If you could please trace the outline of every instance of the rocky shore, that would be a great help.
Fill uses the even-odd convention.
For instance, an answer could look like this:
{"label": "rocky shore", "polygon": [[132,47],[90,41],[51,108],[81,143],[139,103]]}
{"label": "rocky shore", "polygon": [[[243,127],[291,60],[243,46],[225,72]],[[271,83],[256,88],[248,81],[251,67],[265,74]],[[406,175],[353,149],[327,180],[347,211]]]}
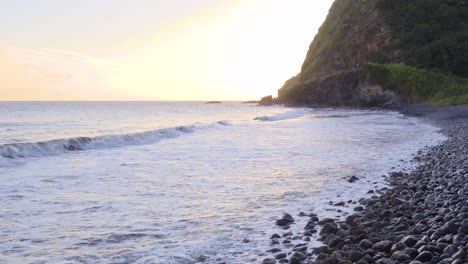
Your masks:
{"label": "rocky shore", "polygon": [[[319,215],[311,214],[302,214],[296,217],[306,217],[310,218],[302,234],[293,234],[287,231],[287,226],[294,223],[294,217],[287,214],[275,223],[286,228],[282,234],[275,234],[270,238],[272,247],[267,251],[270,256],[262,260],[264,264],[283,263],[299,264],[303,263],[336,264],[358,263],[363,264],[375,263],[379,264],[408,263],[412,264],[441,263],[453,264],[468,263],[468,106],[438,107],[423,105],[409,105],[392,109],[407,115],[418,116],[439,126],[448,139],[440,145],[433,147],[426,152],[419,152],[414,158],[420,165],[410,173],[402,172],[392,172],[387,176],[389,187],[375,191],[375,195],[369,198],[361,198],[354,208],[355,213],[340,220],[325,218],[321,219]],[[308,248],[308,242],[312,239],[318,239],[323,242],[323,246],[316,248]],[[289,244],[287,251],[277,246]]]}

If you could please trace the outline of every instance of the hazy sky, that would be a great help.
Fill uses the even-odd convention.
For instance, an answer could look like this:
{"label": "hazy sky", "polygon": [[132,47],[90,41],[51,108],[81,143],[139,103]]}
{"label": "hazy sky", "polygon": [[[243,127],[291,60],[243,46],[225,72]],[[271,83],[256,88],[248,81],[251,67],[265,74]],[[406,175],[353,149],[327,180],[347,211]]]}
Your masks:
{"label": "hazy sky", "polygon": [[288,78],[298,73],[310,43],[327,14],[333,0],[92,0],[0,0],[0,100],[240,100],[255,99],[276,92]]}

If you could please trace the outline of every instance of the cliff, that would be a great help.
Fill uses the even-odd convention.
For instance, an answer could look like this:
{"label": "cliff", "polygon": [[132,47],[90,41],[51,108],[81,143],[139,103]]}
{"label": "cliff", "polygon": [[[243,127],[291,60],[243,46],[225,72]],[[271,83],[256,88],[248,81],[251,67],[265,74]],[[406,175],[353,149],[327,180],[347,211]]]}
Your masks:
{"label": "cliff", "polygon": [[310,46],[300,73],[286,82],[278,92],[277,102],[294,105],[354,106],[387,104],[398,102],[432,102],[438,104],[453,104],[468,103],[468,34],[466,30],[468,19],[468,3],[464,0],[417,0],[413,1],[393,0],[336,0],[332,6],[326,19]]}

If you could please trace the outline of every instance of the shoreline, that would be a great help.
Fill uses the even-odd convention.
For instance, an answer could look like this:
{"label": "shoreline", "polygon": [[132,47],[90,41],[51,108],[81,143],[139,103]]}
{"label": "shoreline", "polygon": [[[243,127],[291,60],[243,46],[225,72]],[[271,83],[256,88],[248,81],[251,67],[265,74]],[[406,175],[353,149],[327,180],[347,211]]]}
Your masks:
{"label": "shoreline", "polygon": [[[321,264],[374,263],[381,264],[404,263],[418,264],[433,263],[468,263],[468,187],[464,187],[468,182],[468,105],[443,107],[418,104],[378,108],[378,109],[398,112],[407,116],[417,117],[439,128],[442,134],[448,137],[445,141],[424,151],[419,151],[413,158],[419,162],[417,167],[409,172],[390,172],[387,179],[388,187],[377,191],[371,198],[361,198],[355,206],[355,213],[339,221],[313,214],[307,215],[310,219],[302,234],[311,239],[318,239],[314,233],[319,232],[318,240],[323,242],[323,246],[316,248],[307,248],[307,243],[300,243],[291,247],[288,253],[278,251],[274,247],[267,251],[268,256],[261,262],[266,264],[279,263],[303,264],[314,263]],[[274,235],[271,239],[272,243],[281,242],[282,238]]]}

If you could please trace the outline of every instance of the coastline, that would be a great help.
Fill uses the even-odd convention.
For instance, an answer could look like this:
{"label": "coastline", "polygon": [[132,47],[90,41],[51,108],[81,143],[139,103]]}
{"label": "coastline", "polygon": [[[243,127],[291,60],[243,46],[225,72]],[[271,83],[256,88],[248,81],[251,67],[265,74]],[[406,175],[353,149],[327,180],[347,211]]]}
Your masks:
{"label": "coastline", "polygon": [[[316,248],[307,248],[307,243],[296,244],[286,253],[278,251],[274,247],[266,252],[270,255],[263,260],[264,264],[275,263],[316,263],[320,264],[375,263],[381,264],[402,263],[420,264],[425,263],[468,263],[468,187],[465,186],[468,181],[468,105],[444,107],[418,104],[414,105],[401,105],[379,109],[395,111],[405,115],[418,117],[440,128],[447,139],[439,145],[429,148],[427,152],[420,151],[414,156],[414,160],[419,162],[418,166],[410,172],[390,172],[387,179],[389,187],[379,190],[370,198],[363,198],[355,205],[355,213],[339,221],[313,214],[307,215],[310,219],[302,234],[310,239],[316,239],[313,232],[319,232],[319,240],[323,242],[323,246]],[[283,236],[275,235],[271,238],[272,244],[286,241],[285,231]]]}

